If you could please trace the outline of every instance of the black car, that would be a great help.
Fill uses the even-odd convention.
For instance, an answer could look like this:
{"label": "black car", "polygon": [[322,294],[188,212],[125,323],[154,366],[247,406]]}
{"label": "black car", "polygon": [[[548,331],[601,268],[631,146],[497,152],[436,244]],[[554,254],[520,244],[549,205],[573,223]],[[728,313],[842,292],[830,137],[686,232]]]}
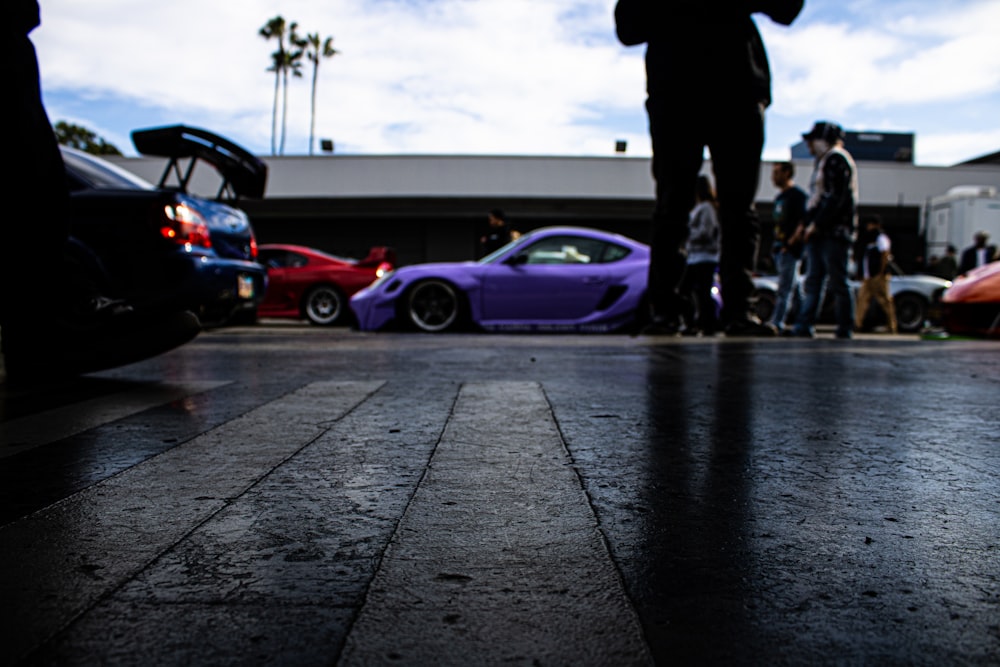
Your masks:
{"label": "black car", "polygon": [[[140,153],[170,158],[160,183],[156,186],[101,158],[69,148],[62,148],[71,198],[71,244],[77,259],[104,295],[123,300],[139,311],[187,310],[196,314],[204,326],[223,324],[245,312],[253,312],[266,290],[266,269],[256,262],[257,246],[252,226],[245,212],[223,201],[223,197],[262,197],[267,166],[233,143],[203,130],[178,125],[133,132],[133,140]],[[217,200],[187,194],[187,186],[198,160],[212,164],[223,179]],[[182,170],[181,160],[190,160]],[[173,177],[177,184],[167,185]]]}

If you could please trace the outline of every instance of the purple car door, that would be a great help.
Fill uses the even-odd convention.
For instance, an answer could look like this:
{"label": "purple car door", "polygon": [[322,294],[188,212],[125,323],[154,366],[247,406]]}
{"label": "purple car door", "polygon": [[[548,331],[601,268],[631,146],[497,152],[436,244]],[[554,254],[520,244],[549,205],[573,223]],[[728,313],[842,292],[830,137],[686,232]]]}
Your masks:
{"label": "purple car door", "polygon": [[562,322],[584,318],[594,311],[607,289],[608,269],[589,254],[591,239],[568,237],[548,237],[519,252],[517,260],[493,264],[483,273],[482,306],[482,320],[487,321]]}

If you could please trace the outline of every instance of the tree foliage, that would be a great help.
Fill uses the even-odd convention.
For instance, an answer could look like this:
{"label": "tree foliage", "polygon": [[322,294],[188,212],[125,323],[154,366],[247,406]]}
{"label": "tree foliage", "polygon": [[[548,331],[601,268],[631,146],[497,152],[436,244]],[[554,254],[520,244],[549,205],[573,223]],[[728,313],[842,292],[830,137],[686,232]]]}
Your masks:
{"label": "tree foliage", "polygon": [[121,151],[115,146],[107,142],[92,131],[80,126],[62,121],[57,121],[53,129],[59,144],[67,146],[95,155],[122,155]]}

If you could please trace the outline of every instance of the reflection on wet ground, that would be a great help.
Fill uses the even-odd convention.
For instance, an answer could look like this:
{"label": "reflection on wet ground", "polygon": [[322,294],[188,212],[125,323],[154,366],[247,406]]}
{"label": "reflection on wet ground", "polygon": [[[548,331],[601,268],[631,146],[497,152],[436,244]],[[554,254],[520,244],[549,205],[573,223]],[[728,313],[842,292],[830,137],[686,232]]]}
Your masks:
{"label": "reflection on wet ground", "polygon": [[[1000,653],[1000,414],[1000,346],[986,341],[928,341],[879,335],[850,341],[757,341],[568,336],[406,336],[294,327],[220,329],[158,359],[53,387],[21,392],[2,389],[0,595],[9,600],[0,622],[16,660],[75,662],[79,652],[113,662],[335,662],[346,645],[354,659],[428,657],[459,664],[440,638],[462,635],[466,651],[516,662],[558,661],[571,655],[542,629],[589,603],[631,608],[646,647],[605,641],[625,663],[690,664],[991,664]],[[603,540],[607,562],[621,578],[620,591],[588,581],[559,584],[574,545],[590,522]],[[436,613],[372,633],[399,605],[371,606],[405,580],[408,600]],[[427,559],[442,539],[466,554],[448,572],[425,580],[405,569]],[[489,632],[471,610],[446,609],[461,589],[491,599]],[[482,510],[473,510],[472,497],[506,517],[492,566]],[[498,489],[515,478],[525,493],[505,496]],[[624,638],[632,632],[627,617],[620,627],[602,629]],[[548,473],[531,461],[563,456]],[[556,449],[530,449],[554,436]],[[514,395],[526,407],[503,411]],[[533,595],[517,582],[540,581]],[[429,547],[408,537],[414,525]]]}

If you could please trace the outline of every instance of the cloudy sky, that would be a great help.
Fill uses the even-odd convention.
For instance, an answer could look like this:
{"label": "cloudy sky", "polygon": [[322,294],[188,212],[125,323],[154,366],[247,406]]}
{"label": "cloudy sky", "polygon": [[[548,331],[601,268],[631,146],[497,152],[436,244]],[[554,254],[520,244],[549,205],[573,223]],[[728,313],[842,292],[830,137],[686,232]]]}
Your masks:
{"label": "cloudy sky", "polygon": [[[643,47],[624,48],[615,40],[612,0],[174,0],[154,3],[129,0],[40,0],[43,24],[31,34],[39,54],[45,100],[52,121],[64,120],[91,129],[129,155],[136,155],[129,136],[131,129],[180,123],[212,130],[263,156],[271,153],[274,76],[267,71],[276,44],[261,37],[258,30],[275,15],[298,23],[301,32],[333,37],[337,55],[320,62],[315,135],[334,140],[337,154],[391,154],[613,155],[615,140],[626,139],[630,156],[649,155],[644,99]],[[806,0],[805,9],[790,29],[756,17],[772,62],[775,101],[768,113],[765,159],[788,159],[790,147],[816,119],[830,118],[853,130],[913,132],[916,136],[915,162],[921,165],[947,165],[1000,150],[1000,0]],[[307,62],[302,79],[293,79],[289,94],[285,155],[309,154],[310,67]]]}

